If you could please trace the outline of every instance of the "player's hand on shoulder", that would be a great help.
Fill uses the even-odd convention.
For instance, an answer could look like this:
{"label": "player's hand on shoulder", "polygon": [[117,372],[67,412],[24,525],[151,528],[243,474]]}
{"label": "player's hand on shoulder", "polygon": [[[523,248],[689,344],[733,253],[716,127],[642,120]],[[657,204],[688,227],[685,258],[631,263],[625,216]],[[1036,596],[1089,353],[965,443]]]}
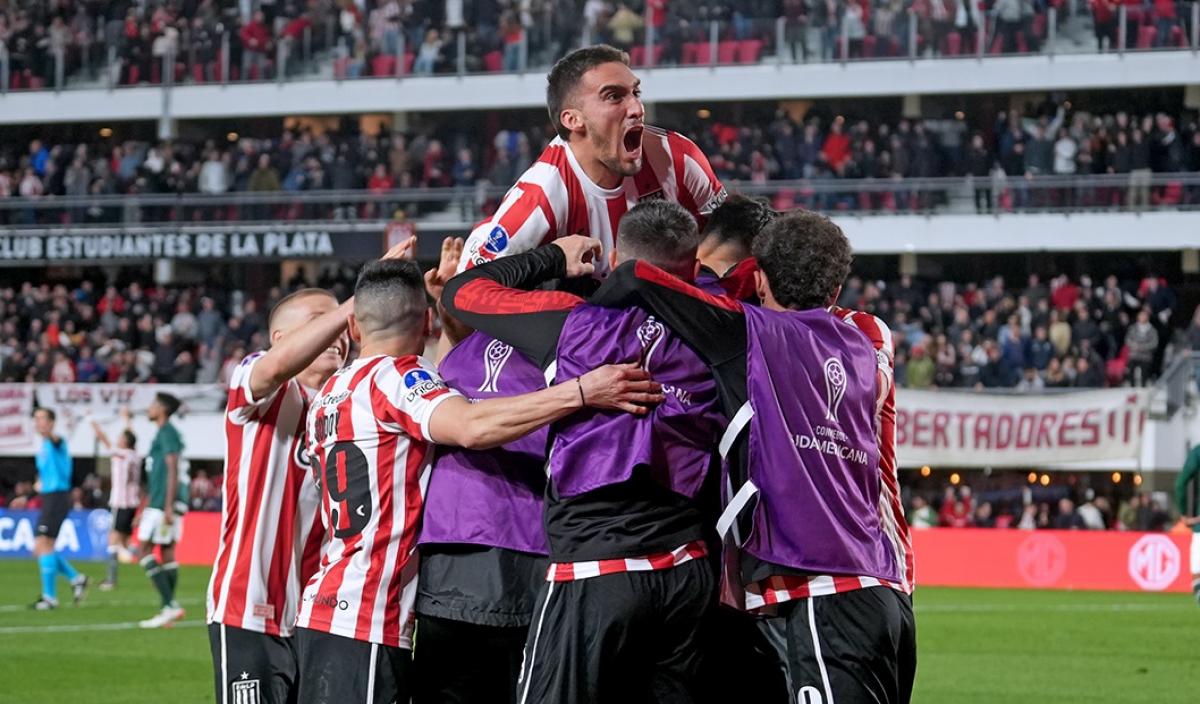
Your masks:
{"label": "player's hand on shoulder", "polygon": [[664,398],[661,385],[651,379],[650,374],[635,363],[614,365],[605,365],[585,374],[579,378],[578,382],[583,393],[583,401],[588,407],[610,410],[618,410],[638,414],[646,414],[649,408],[661,402]]}
{"label": "player's hand on shoulder", "polygon": [[427,293],[435,300],[440,300],[443,290],[447,282],[456,275],[458,266],[466,242],[463,238],[445,237],[442,243],[439,265],[427,271],[424,276]]}
{"label": "player's hand on shoulder", "polygon": [[595,261],[601,251],[601,245],[597,240],[580,235],[573,235],[555,240],[552,244],[562,249],[566,257],[566,278],[572,278],[590,275],[595,271]]}

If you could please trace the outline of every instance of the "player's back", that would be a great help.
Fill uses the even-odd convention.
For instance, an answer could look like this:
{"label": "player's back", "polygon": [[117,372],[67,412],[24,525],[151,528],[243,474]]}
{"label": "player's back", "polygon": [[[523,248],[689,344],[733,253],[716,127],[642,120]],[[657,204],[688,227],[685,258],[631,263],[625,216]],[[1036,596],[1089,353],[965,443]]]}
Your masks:
{"label": "player's back", "polygon": [[263,398],[255,398],[250,388],[251,371],[264,352],[248,356],[232,373],[225,413],[226,456],[224,473],[221,539],[207,595],[209,621],[272,635],[290,636],[299,603],[300,589],[315,567],[323,533],[317,520],[318,496],[303,443],[304,424],[311,395],[294,378]]}
{"label": "player's back", "polygon": [[427,425],[433,408],[452,393],[428,361],[416,356],[397,357],[375,356],[360,359],[334,374],[314,401],[307,420],[308,445],[317,467],[322,501],[321,513],[327,536],[319,568],[304,590],[298,626],[391,646],[409,647],[416,572],[415,545],[432,452]]}

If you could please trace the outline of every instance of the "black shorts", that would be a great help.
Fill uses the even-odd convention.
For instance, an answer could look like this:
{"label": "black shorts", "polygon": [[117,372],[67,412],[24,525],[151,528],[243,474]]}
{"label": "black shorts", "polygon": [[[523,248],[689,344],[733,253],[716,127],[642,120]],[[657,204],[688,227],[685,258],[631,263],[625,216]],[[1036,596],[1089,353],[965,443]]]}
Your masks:
{"label": "black shorts", "polygon": [[521,704],[689,704],[695,701],[696,678],[701,664],[700,631],[702,622],[715,603],[715,576],[708,560],[693,560],[666,570],[616,573],[569,582],[547,582],[540,592],[526,646],[518,699]]}
{"label": "black shorts", "polygon": [[297,701],[298,669],[293,640],[216,623],[209,623],[208,630],[213,663],[216,704],[293,704]]}
{"label": "black shorts", "polygon": [[910,701],[916,667],[916,636],[911,597],[887,587],[873,587],[844,593],[810,598],[785,604],[780,613],[786,620],[789,671],[798,702],[836,702],[840,704],[906,704]]}
{"label": "black shorts", "polygon": [[373,704],[408,704],[411,694],[411,651],[404,648],[385,646],[299,627],[294,635],[299,667],[299,703],[304,704],[340,704],[347,702]]}
{"label": "black shorts", "polygon": [[70,491],[42,493],[42,507],[38,519],[36,530],[36,535],[40,537],[48,537],[54,539],[58,537],[62,524],[66,519],[72,505]]}
{"label": "black shorts", "polygon": [[548,561],[546,557],[506,549],[468,545],[435,544],[421,546],[418,586],[415,610],[419,617],[428,616],[486,626],[528,628],[538,593],[545,580]]}
{"label": "black shorts", "polygon": [[133,521],[136,511],[134,508],[121,508],[119,509],[111,509],[112,515],[112,519],[111,530],[126,536],[132,535],[133,529]]}
{"label": "black shorts", "polygon": [[419,616],[414,647],[414,704],[511,704],[516,701],[517,683],[528,626],[506,627],[488,626],[429,616]]}
{"label": "black shorts", "polygon": [[701,630],[702,667],[699,673],[696,700],[698,704],[729,704],[733,702],[752,702],[756,704],[789,704],[790,698],[782,642],[777,647],[768,625],[777,625],[782,632],[782,619],[763,619],[744,612],[718,605],[710,611]]}

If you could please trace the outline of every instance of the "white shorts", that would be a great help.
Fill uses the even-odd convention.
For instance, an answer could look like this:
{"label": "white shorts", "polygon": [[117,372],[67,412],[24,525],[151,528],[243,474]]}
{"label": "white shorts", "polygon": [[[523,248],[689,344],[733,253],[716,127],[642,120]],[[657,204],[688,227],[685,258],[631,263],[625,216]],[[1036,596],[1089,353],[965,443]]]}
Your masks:
{"label": "white shorts", "polygon": [[137,532],[138,543],[152,543],[156,545],[169,545],[179,542],[183,533],[183,515],[175,514],[172,524],[168,526],[163,521],[163,510],[155,508],[147,507],[142,510]]}
{"label": "white shorts", "polygon": [[1200,533],[1193,532],[1190,547],[1190,567],[1192,575],[1200,574]]}

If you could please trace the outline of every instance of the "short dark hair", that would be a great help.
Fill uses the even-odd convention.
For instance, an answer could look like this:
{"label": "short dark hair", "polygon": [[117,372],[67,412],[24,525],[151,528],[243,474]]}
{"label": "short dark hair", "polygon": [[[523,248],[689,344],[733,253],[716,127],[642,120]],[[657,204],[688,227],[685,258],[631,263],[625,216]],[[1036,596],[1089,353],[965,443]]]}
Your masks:
{"label": "short dark hair", "polygon": [[770,286],[775,299],[785,308],[799,310],[825,307],[848,275],[852,261],[851,247],[842,229],[824,216],[810,211],[794,210],[780,215],[764,228],[754,242],[753,253]]}
{"label": "short dark hair", "polygon": [[56,415],[55,411],[51,408],[47,407],[39,407],[34,409],[32,415],[36,416],[37,413],[42,412],[46,413],[50,421],[56,421]]}
{"label": "short dark hair", "polygon": [[566,102],[584,75],[593,68],[608,63],[620,63],[628,66],[630,62],[629,55],[625,52],[609,45],[600,44],[577,49],[558,60],[547,75],[546,103],[551,123],[558,135],[564,140],[568,139],[570,132],[561,122],[560,115]]}
{"label": "short dark hair", "polygon": [[128,447],[132,448],[136,446],[137,439],[135,434],[130,430],[125,430],[122,432],[122,436],[125,440]]}
{"label": "short dark hair", "polygon": [[778,215],[765,199],[736,194],[732,194],[710,214],[703,234],[706,240],[710,239],[721,245],[731,244],[739,248],[743,258],[750,256],[754,240],[762,229]]}
{"label": "short dark hair", "polygon": [[165,410],[168,418],[172,416],[177,412],[181,405],[181,401],[173,395],[163,392],[158,392],[155,396],[155,401],[161,405]]}
{"label": "short dark hair", "polygon": [[668,270],[676,270],[693,264],[700,239],[696,222],[692,215],[678,203],[664,200],[650,200],[638,204],[622,216],[618,229],[617,240],[617,249],[623,259],[639,259]]}
{"label": "short dark hair", "polygon": [[278,314],[288,305],[297,300],[311,296],[320,295],[328,297],[336,301],[336,296],[326,289],[316,288],[308,287],[310,288],[302,288],[285,296],[273,305],[268,316],[268,332],[272,329],[275,320]]}
{"label": "short dark hair", "polygon": [[387,329],[402,333],[422,320],[428,307],[422,272],[415,262],[403,260],[374,260],[363,267],[356,282],[354,309],[355,317],[364,332],[371,333]]}

